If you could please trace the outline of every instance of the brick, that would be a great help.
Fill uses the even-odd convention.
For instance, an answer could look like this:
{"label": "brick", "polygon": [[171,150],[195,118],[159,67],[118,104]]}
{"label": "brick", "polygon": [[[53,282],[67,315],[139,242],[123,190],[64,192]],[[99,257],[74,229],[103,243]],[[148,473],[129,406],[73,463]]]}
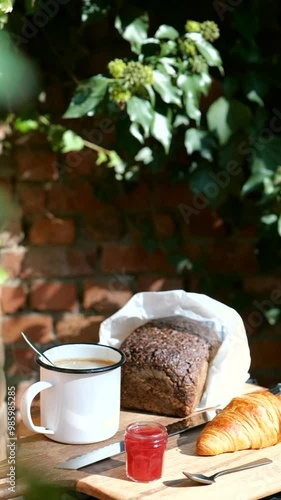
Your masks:
{"label": "brick", "polygon": [[2,316],[2,334],[5,344],[10,344],[16,342],[22,341],[21,331],[24,331],[29,336],[32,341],[45,343],[52,340],[52,333],[53,329],[52,318],[50,315],[36,314],[23,314],[12,317],[6,316]]}
{"label": "brick", "polygon": [[[6,393],[6,382],[4,370],[0,369],[0,409],[2,404],[5,399]],[[1,430],[1,426],[0,428]]]}
{"label": "brick", "polygon": [[88,177],[92,175],[93,171],[96,166],[97,153],[95,153],[89,149],[85,149],[80,151],[73,151],[66,154],[65,158],[65,162],[68,168],[73,171],[82,176]]}
{"label": "brick", "polygon": [[2,312],[5,314],[14,313],[25,307],[26,301],[26,294],[25,290],[23,286],[15,285],[16,286],[8,285],[4,285],[2,288],[1,302],[2,308]]}
{"label": "brick", "polygon": [[57,82],[48,85],[46,89],[46,99],[43,105],[48,113],[52,112],[53,113],[60,116],[63,114],[66,108],[66,104],[64,92],[64,88],[62,84]]}
{"label": "brick", "polygon": [[150,203],[151,195],[148,186],[144,183],[139,183],[135,188],[115,198],[115,201],[119,209],[129,211],[140,210],[147,209]]}
{"label": "brick", "polygon": [[35,245],[56,244],[70,244],[74,242],[75,236],[75,225],[73,220],[69,219],[64,219],[52,217],[53,218],[48,217],[35,221],[29,231],[29,238],[31,243]]}
{"label": "brick", "polygon": [[172,267],[168,264],[166,255],[160,251],[156,251],[151,254],[148,254],[143,247],[136,245],[121,246],[116,244],[114,245],[103,246],[101,261],[101,269],[103,273],[122,272],[120,273],[129,272],[139,272],[152,271],[156,272],[161,271],[172,271]]}
{"label": "brick", "polygon": [[15,220],[7,221],[3,226],[1,229],[0,234],[0,247],[11,247],[19,245],[24,238],[24,234],[22,230],[21,220],[17,219]]}
{"label": "brick", "polygon": [[36,281],[32,283],[30,292],[31,308],[33,310],[39,310],[44,311],[48,310],[69,311],[75,311],[78,306],[76,285],[69,283],[62,283],[58,282],[46,283]]}
{"label": "brick", "polygon": [[93,309],[99,312],[110,311],[112,312],[117,310],[124,306],[128,300],[132,297],[133,294],[128,285],[119,282],[112,278],[111,282],[107,283],[100,282],[88,280],[84,283],[84,292],[83,305],[85,309]]}
{"label": "brick", "polygon": [[213,79],[209,90],[207,95],[202,94],[200,98],[200,108],[203,113],[205,113],[213,102],[223,95],[223,91],[221,81],[217,80],[218,79]]}
{"label": "brick", "polygon": [[46,193],[43,187],[39,186],[32,185],[27,183],[19,183],[17,187],[17,191],[19,200],[23,210],[25,214],[39,213],[45,211],[45,205]]}
{"label": "brick", "polygon": [[87,275],[92,276],[95,274],[95,250],[85,250],[77,248],[67,248],[51,247],[47,250],[42,247],[30,247],[26,252],[21,275],[22,279],[33,278],[53,278],[51,277],[60,278],[64,277],[68,278],[78,276],[83,276]]}
{"label": "brick", "polygon": [[12,184],[11,179],[7,178],[9,179],[0,179],[0,196],[5,198],[8,201],[12,201],[12,196],[13,188]]}
{"label": "brick", "polygon": [[[270,295],[276,290],[281,290],[281,276],[275,275],[277,276],[263,275],[257,275],[253,276],[248,276],[244,278],[244,289],[249,293],[257,295],[262,295],[266,298],[270,299]],[[274,293],[272,297],[274,298]]]}
{"label": "brick", "polygon": [[156,237],[162,238],[166,238],[171,236],[174,234],[175,230],[175,225],[173,220],[171,216],[167,214],[161,213],[157,213],[159,214],[154,214],[153,219]]}
{"label": "brick", "polygon": [[158,277],[149,276],[145,275],[140,275],[137,280],[137,292],[152,291],[156,292],[159,291],[163,291],[183,289],[183,279],[179,278],[165,277],[158,276]]}
{"label": "brick", "polygon": [[17,152],[16,157],[18,167],[17,170],[17,177],[19,180],[30,181],[39,181],[41,182],[46,181],[57,180],[58,179],[57,156],[55,153],[46,151],[24,151]]}
{"label": "brick", "polygon": [[272,370],[275,369],[280,369],[281,343],[281,339],[272,340],[268,339],[265,340],[259,339],[254,340],[254,337],[253,340],[250,344],[251,362],[251,369],[255,370],[266,369]]}
{"label": "brick", "polygon": [[94,210],[100,206],[102,203],[95,199],[93,192],[93,187],[83,179],[76,179],[71,182],[65,183],[56,183],[48,186],[47,193],[47,208],[51,213],[62,214],[77,213]]}
{"label": "brick", "polygon": [[[21,380],[25,377],[29,378],[39,372],[39,368],[35,360],[36,355],[32,349],[28,347],[26,343],[25,342],[21,344],[15,344],[7,346],[7,369],[6,373],[8,378],[16,380]],[[37,344],[40,349],[44,350],[43,346]]]}
{"label": "brick", "polygon": [[94,342],[94,343],[99,341],[99,330],[101,322],[105,320],[105,316],[88,316],[80,314],[79,315],[71,314],[66,314],[57,322],[55,327],[56,335],[57,339],[61,342],[67,343],[68,342],[72,343],[79,342]]}
{"label": "brick", "polygon": [[164,182],[158,184],[155,189],[153,198],[155,206],[158,206],[162,208],[177,208],[181,204],[190,204],[192,199],[192,195],[189,190],[188,186],[184,183],[180,183],[174,184]]}
{"label": "brick", "polygon": [[9,250],[4,250],[0,252],[0,266],[7,272],[10,279],[16,278],[20,275],[24,258],[25,250],[23,247],[18,247],[17,249]]}
{"label": "brick", "polygon": [[94,213],[87,214],[86,213],[81,222],[82,226],[81,231],[84,238],[105,241],[110,241],[119,239],[123,233],[123,229],[119,213],[114,207],[110,206],[105,206],[95,210]]}
{"label": "brick", "polygon": [[179,209],[179,219],[181,222],[182,229],[184,234],[191,236],[214,237],[225,236],[227,232],[227,229],[224,222],[216,213],[216,212],[206,208],[200,211],[196,214],[192,212],[192,205],[181,205]]}
{"label": "brick", "polygon": [[49,147],[49,143],[46,134],[37,130],[35,130],[25,134],[20,134],[22,133],[15,134],[14,138],[14,142],[17,147],[23,146],[27,147],[34,146],[39,147],[37,146],[43,147],[43,146],[47,148]]}
{"label": "brick", "polygon": [[225,241],[216,241],[207,248],[208,260],[208,268],[214,272],[250,273],[258,273],[258,265],[254,249],[254,245],[248,241],[231,240]]}

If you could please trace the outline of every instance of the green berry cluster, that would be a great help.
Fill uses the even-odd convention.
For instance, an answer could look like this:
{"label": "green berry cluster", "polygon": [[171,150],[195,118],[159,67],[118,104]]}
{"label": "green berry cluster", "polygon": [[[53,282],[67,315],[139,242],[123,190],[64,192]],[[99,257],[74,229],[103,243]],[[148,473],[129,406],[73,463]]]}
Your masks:
{"label": "green berry cluster", "polygon": [[113,78],[118,79],[122,78],[124,73],[125,67],[126,69],[126,63],[121,59],[117,59],[117,58],[112,61],[110,61],[108,65],[108,69]]}
{"label": "green berry cluster", "polygon": [[203,56],[198,54],[193,57],[190,57],[188,61],[189,61],[190,69],[193,73],[199,73],[206,72],[208,68],[208,65],[204,57]]}
{"label": "green berry cluster", "polygon": [[188,20],[185,25],[185,31],[188,32],[192,33],[196,32],[200,33],[201,31],[201,23],[192,20]]}
{"label": "green berry cluster", "polygon": [[135,89],[141,86],[148,84],[152,84],[154,79],[153,72],[152,68],[150,66],[144,65],[139,62],[130,61],[126,66],[124,70],[123,77],[128,87]]}
{"label": "green berry cluster", "polygon": [[154,79],[153,71],[150,66],[144,65],[139,62],[131,61],[127,63],[120,59],[115,59],[109,62],[108,67],[109,72],[116,81],[112,86],[110,93],[111,99],[118,104],[123,104],[128,102],[134,92],[140,93],[144,85],[153,83]]}
{"label": "green berry cluster", "polygon": [[183,56],[194,56],[197,54],[197,50],[195,45],[193,41],[186,39],[179,39],[178,44],[179,42],[179,49]]}
{"label": "green berry cluster", "polygon": [[218,27],[216,23],[212,21],[206,21],[201,24],[201,33],[202,35],[207,41],[212,42],[219,38],[220,34],[219,28]]}
{"label": "green berry cluster", "polygon": [[188,20],[185,25],[185,28],[186,32],[191,33],[201,33],[202,35],[207,41],[212,42],[216,40],[220,36],[220,32],[217,24],[213,21],[206,21],[202,23],[196,22],[198,21]]}
{"label": "green berry cluster", "polygon": [[127,103],[130,99],[132,95],[131,91],[127,89],[125,89],[120,85],[116,85],[112,87],[110,93],[111,98],[116,104],[123,103]]}

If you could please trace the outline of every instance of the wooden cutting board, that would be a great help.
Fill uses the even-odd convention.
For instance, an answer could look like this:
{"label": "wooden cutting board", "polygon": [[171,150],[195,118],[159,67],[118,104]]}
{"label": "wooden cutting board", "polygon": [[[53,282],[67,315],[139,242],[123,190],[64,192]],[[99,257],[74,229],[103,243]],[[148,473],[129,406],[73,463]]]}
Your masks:
{"label": "wooden cutting board", "polygon": [[[190,432],[175,440],[176,447],[167,451],[165,456],[164,471],[162,478],[155,482],[143,484],[131,482],[127,479],[125,473],[125,464],[123,460],[119,467],[98,474],[94,473],[94,465],[89,471],[89,475],[80,479],[76,484],[77,490],[97,497],[103,500],[137,500],[141,499],[160,500],[164,499],[183,500],[191,499],[196,500],[249,500],[260,499],[281,490],[281,444],[263,450],[234,452],[214,457],[199,457],[195,455],[195,442],[199,432]],[[263,457],[269,458],[274,462],[271,464],[219,477],[214,485],[198,485],[183,477],[182,471],[199,472],[205,473],[210,475],[220,470],[238,466]]]}
{"label": "wooden cutting board", "polygon": [[[150,483],[136,483],[127,479],[125,472],[125,453],[84,468],[81,471],[58,469],[55,466],[64,461],[109,443],[123,439],[124,428],[128,423],[144,418],[143,414],[135,412],[121,412],[121,418],[119,431],[111,440],[93,445],[66,445],[54,442],[41,435],[35,435],[27,436],[20,440],[19,463],[23,469],[30,469],[48,481],[76,489],[80,492],[86,493],[102,500],[140,500],[144,499],[153,500],[167,499],[180,500],[207,500],[256,500],[281,491],[281,444],[262,450],[243,451],[225,454],[214,457],[200,457],[195,455],[195,443],[201,429],[190,430],[186,433],[169,438],[165,457],[163,475],[160,480]],[[243,464],[264,457],[271,458],[272,464],[227,475],[218,478],[216,483],[212,485],[196,485],[183,476],[182,471],[197,472],[212,474],[220,470]],[[168,417],[158,417],[154,415],[145,415],[145,419],[150,421],[157,420],[166,425],[176,420]],[[251,392],[260,388],[253,386],[245,385],[245,392]]]}

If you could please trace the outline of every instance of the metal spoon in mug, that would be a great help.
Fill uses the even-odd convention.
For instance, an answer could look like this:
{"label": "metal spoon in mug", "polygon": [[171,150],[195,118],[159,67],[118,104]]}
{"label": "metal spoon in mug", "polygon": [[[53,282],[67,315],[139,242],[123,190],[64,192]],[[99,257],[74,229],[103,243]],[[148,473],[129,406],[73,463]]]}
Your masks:
{"label": "metal spoon in mug", "polygon": [[232,468],[218,472],[211,476],[206,476],[202,474],[195,474],[182,471],[185,476],[193,481],[205,484],[213,484],[218,476],[234,472],[242,471],[243,470],[260,466],[272,463],[272,460],[265,458],[256,461],[245,464],[244,465]]}
{"label": "metal spoon in mug", "polygon": [[28,338],[24,332],[21,332],[21,334],[30,347],[39,355],[44,357],[51,365],[55,366],[55,364],[43,353],[38,350],[35,346]]}

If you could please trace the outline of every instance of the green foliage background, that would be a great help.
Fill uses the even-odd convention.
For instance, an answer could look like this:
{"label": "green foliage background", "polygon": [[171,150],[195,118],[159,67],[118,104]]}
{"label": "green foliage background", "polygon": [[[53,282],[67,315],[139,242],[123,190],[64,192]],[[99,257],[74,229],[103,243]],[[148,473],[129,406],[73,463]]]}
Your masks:
{"label": "green foliage background", "polygon": [[[2,103],[2,118],[12,129],[23,133],[38,129],[46,134],[53,149],[62,153],[89,147],[97,151],[99,164],[104,166],[103,180],[97,194],[109,200],[121,191],[129,190],[143,179],[150,183],[158,183],[164,177],[171,183],[187,183],[195,195],[201,193],[224,221],[230,236],[250,226],[256,227],[255,246],[261,272],[275,272],[280,271],[281,199],[281,162],[280,53],[279,49],[281,37],[279,0],[254,0],[242,1],[235,7],[226,1],[177,3],[117,0],[112,2],[85,0],[57,3],[56,12],[42,28],[37,26],[38,15],[48,10],[48,1],[16,0],[12,13],[9,2],[3,3],[3,24],[20,54],[27,54],[39,73],[39,93],[34,85],[32,106],[16,102],[8,107]],[[172,264],[181,272],[194,268],[198,271],[203,264],[191,262],[181,250],[181,242],[178,235],[158,241],[148,219],[142,224],[143,243],[150,252],[159,246],[166,251]],[[103,144],[92,143],[75,132],[76,119],[101,115],[110,117],[116,128],[116,145],[109,149]],[[64,82],[69,104],[63,115],[44,111],[44,89],[53,82]],[[104,30],[109,36],[108,54],[113,53],[101,71],[93,71],[88,64],[92,52],[102,50],[105,38],[98,35]],[[213,196],[209,196],[207,186],[214,177],[230,171],[236,173],[228,176],[228,182]],[[214,275],[211,280],[205,276],[204,289],[211,293],[218,286]],[[267,317],[272,322],[277,322],[279,315],[276,310]],[[216,31],[212,23],[217,23],[221,37],[212,36]],[[153,69],[153,80],[149,79],[145,68]],[[192,29],[186,29],[187,20],[195,20]],[[247,301],[239,289],[239,301]],[[227,279],[234,284],[236,278],[230,275]],[[188,207],[183,216],[190,216]],[[10,144],[4,141],[4,149]]]}

